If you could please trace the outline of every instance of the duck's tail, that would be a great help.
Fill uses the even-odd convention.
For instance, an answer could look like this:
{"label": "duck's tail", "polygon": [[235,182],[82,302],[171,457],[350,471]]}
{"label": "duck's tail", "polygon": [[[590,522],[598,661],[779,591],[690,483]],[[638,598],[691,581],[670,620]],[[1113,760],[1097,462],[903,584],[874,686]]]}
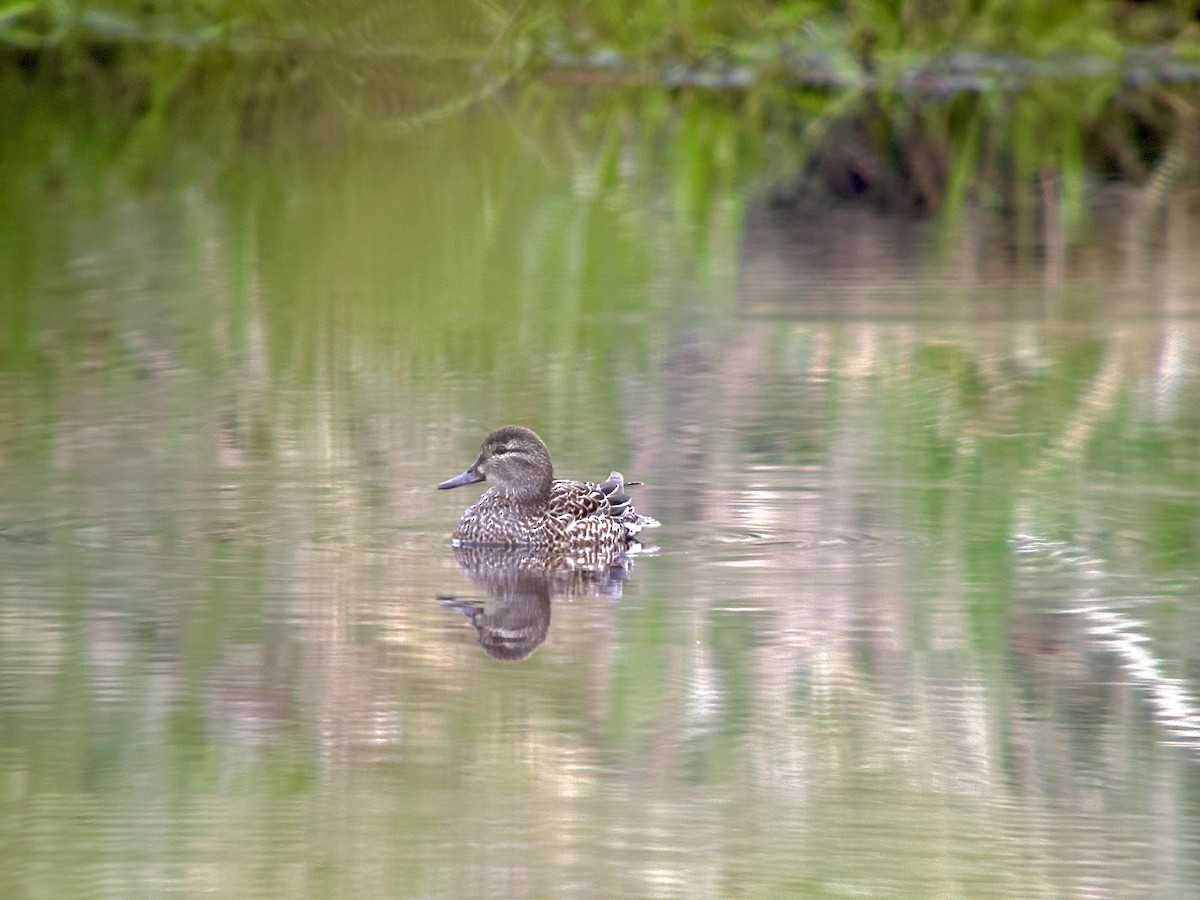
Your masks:
{"label": "duck's tail", "polygon": [[[658,527],[660,523],[652,517],[638,514],[633,507],[631,498],[625,491],[626,483],[621,473],[614,470],[600,486],[610,505],[610,514],[622,522],[631,536],[636,535],[644,528]],[[629,484],[638,484],[637,481]]]}

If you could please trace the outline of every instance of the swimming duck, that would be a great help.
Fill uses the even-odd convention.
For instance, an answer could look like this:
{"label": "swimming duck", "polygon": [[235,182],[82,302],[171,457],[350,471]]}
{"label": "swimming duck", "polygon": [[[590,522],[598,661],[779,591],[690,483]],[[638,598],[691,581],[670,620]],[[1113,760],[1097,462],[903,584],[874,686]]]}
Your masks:
{"label": "swimming duck", "polygon": [[443,490],[487,480],[492,485],[462,516],[452,536],[455,546],[478,544],[528,547],[566,553],[594,549],[620,553],[639,543],[636,536],[643,528],[658,526],[657,520],[635,513],[622,474],[613,471],[604,483],[554,479],[552,461],[546,445],[534,431],[520,426],[507,426],[491,432],[483,442],[477,459],[463,473],[438,485]]}

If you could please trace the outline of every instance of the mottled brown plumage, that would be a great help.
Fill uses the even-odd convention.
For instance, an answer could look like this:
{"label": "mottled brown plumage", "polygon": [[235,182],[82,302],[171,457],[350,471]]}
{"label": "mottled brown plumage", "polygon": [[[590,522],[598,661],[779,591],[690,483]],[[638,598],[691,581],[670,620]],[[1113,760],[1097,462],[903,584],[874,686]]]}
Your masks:
{"label": "mottled brown plumage", "polygon": [[476,461],[460,475],[439,485],[442,490],[487,480],[492,486],[464,513],[454,532],[455,545],[478,544],[539,548],[568,553],[588,549],[619,553],[638,543],[636,536],[643,528],[657,526],[657,520],[635,513],[620,473],[614,471],[604,483],[554,479],[551,458],[545,445],[531,429],[508,425],[487,435]]}

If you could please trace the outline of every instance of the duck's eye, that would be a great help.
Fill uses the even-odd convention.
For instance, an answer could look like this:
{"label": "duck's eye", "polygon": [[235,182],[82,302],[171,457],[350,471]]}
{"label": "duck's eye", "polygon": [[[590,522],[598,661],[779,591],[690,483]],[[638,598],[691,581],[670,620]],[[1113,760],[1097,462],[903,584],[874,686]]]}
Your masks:
{"label": "duck's eye", "polygon": [[507,454],[511,449],[506,445],[497,445],[493,448],[492,453],[494,456],[498,456]]}

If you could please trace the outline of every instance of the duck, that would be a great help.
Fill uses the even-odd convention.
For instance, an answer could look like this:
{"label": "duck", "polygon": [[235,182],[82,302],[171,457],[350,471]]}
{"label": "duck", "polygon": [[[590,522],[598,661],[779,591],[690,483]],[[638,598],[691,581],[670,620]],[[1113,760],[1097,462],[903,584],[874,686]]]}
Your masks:
{"label": "duck", "polygon": [[626,490],[627,484],[620,472],[612,471],[604,482],[555,479],[549,448],[535,432],[522,426],[510,425],[496,429],[485,437],[476,460],[462,473],[438,485],[438,489],[445,490],[486,481],[491,485],[463,514],[451,537],[454,546],[486,545],[527,548],[557,553],[598,552],[614,557],[642,544],[637,535],[644,529],[660,525],[655,519],[637,513]]}

